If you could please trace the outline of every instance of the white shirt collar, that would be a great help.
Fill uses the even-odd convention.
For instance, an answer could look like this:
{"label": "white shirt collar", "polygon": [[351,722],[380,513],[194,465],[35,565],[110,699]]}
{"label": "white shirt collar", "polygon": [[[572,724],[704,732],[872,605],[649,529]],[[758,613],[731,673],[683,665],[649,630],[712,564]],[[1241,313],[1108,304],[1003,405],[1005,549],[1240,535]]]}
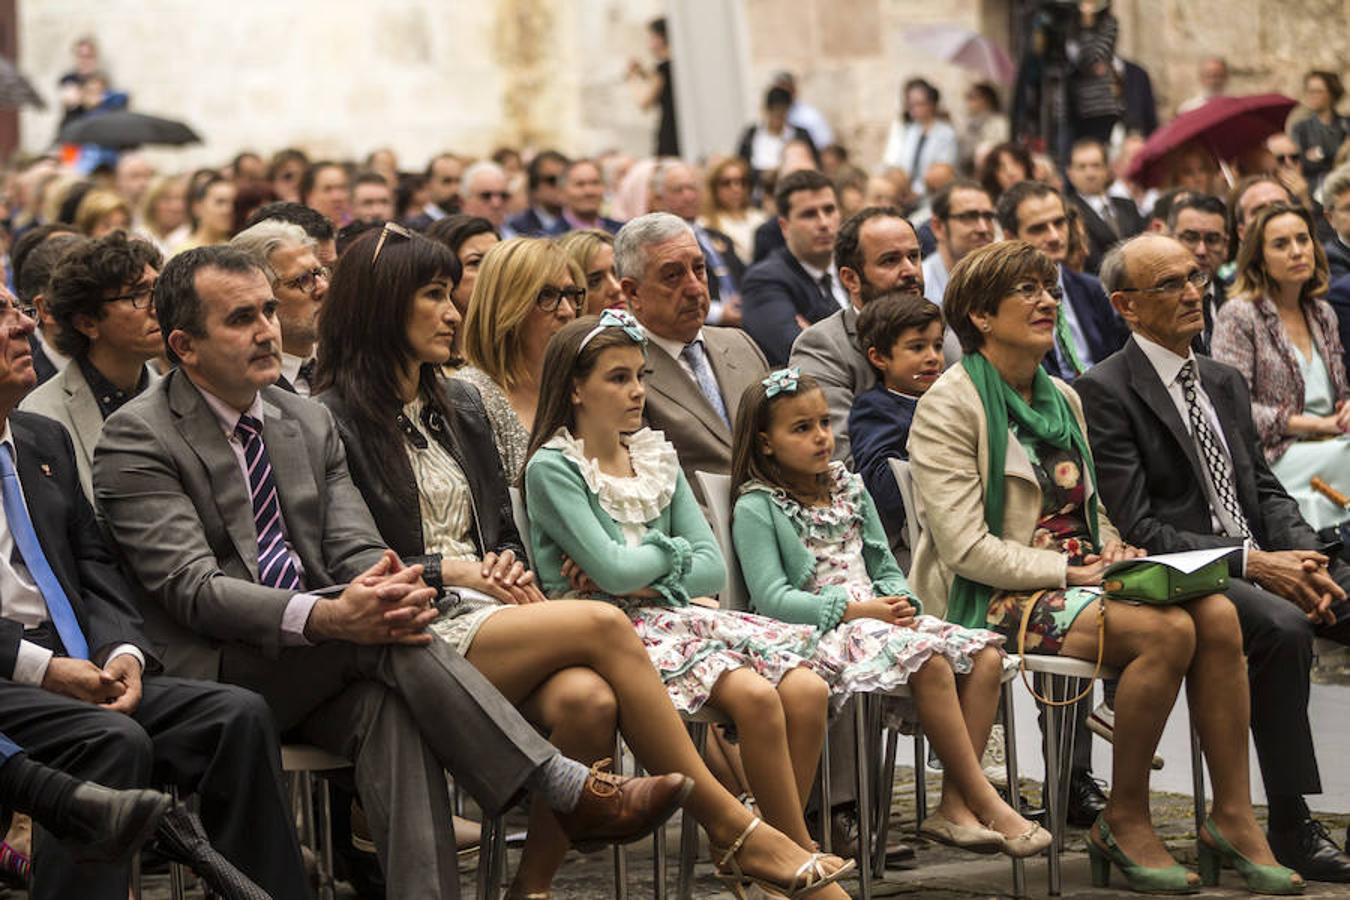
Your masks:
{"label": "white shirt collar", "polygon": [[1143,352],[1159,376],[1165,387],[1171,387],[1176,380],[1181,369],[1187,362],[1195,359],[1194,352],[1189,348],[1186,356],[1180,356],[1167,348],[1137,333],[1133,333],[1132,338]]}
{"label": "white shirt collar", "polygon": [[287,353],[283,351],[281,355],[281,362],[280,364],[282,376],[294,386],[297,382],[301,366],[315,357],[303,358]]}
{"label": "white shirt collar", "polygon": [[[679,362],[682,353],[687,344],[677,339],[671,339],[660,336],[648,330],[647,335],[650,341],[658,346],[675,360]],[[703,330],[701,327],[693,341],[702,341],[704,337]]]}
{"label": "white shirt collar", "polygon": [[814,282],[818,285],[822,276],[828,272],[836,282],[838,281],[836,269],[832,260],[828,269],[820,269],[794,256],[799,264],[811,277]]}

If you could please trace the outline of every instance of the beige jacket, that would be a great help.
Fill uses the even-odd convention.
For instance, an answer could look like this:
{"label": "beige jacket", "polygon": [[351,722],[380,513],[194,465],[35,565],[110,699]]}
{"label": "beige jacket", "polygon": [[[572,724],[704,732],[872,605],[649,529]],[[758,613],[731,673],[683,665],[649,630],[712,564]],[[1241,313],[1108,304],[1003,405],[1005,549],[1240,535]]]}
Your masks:
{"label": "beige jacket", "polygon": [[[944,616],[950,587],[956,575],[1006,590],[1032,590],[1065,587],[1067,557],[1061,553],[1029,546],[1041,512],[1042,494],[1031,463],[1020,443],[1009,431],[1005,469],[1005,511],[1001,538],[990,534],[984,519],[985,471],[989,455],[986,416],[975,387],[962,365],[950,367],[918,403],[909,439],[910,464],[922,534],[914,554],[910,581],[929,614]],[[1081,429],[1086,435],[1080,400],[1072,389],[1056,379],[1056,386],[1068,399]],[[1120,538],[1099,502],[1099,536],[1102,543]],[[1090,494],[1097,490],[1090,475],[1087,485]]]}

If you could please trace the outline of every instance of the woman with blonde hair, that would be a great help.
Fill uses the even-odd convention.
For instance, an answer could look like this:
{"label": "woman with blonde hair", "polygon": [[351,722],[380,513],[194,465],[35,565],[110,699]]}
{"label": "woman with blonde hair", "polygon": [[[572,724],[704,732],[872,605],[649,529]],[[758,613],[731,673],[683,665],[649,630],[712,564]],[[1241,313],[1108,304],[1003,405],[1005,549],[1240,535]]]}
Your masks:
{"label": "woman with blonde hair", "polygon": [[586,292],[585,310],[578,310],[578,315],[596,315],[608,308],[626,308],[614,262],[614,236],[602,229],[585,229],[570,232],[559,239],[559,244],[582,270]]}
{"label": "woman with blonde hair", "polygon": [[102,189],[94,189],[85,194],[76,209],[74,220],[75,227],[81,234],[94,239],[100,238],[118,230],[127,230],[131,223],[131,210],[126,201],[114,191]]}
{"label": "woman with blonde hair", "polygon": [[544,353],[550,338],[575,317],[585,303],[586,293],[583,271],[557,242],[546,238],[514,238],[496,245],[483,257],[463,325],[462,350],[468,364],[455,375],[478,389],[486,409],[508,484],[516,484],[524,464],[539,397]]}
{"label": "woman with blonde hair", "polygon": [[181,176],[161,176],[152,181],[142,198],[138,213],[139,221],[138,232],[153,244],[167,257],[173,248],[185,240],[189,232],[186,201],[186,179]]}
{"label": "woman with blonde hair", "polygon": [[703,210],[698,221],[704,227],[727,235],[731,240],[738,256],[745,261],[753,258],[755,230],[768,218],[765,213],[751,205],[751,171],[748,163],[740,157],[728,157],[710,167],[703,197]]}

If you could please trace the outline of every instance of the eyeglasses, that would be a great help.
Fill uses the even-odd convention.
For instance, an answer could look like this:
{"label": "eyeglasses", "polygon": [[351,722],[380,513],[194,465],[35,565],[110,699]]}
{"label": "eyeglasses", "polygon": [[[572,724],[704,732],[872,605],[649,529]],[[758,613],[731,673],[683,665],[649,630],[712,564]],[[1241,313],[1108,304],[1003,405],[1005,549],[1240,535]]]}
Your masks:
{"label": "eyeglasses", "polygon": [[406,227],[394,222],[386,222],[382,230],[374,251],[371,262],[372,269],[377,262],[388,238],[392,236],[406,240],[412,240],[417,235]]}
{"label": "eyeglasses", "polygon": [[552,187],[558,184],[560,176],[555,174],[546,174],[538,176],[538,184]]}
{"label": "eyeglasses", "polygon": [[495,199],[504,203],[510,199],[510,193],[506,191],[480,191],[475,195],[481,202],[488,203]]}
{"label": "eyeglasses", "polygon": [[560,288],[552,286],[545,286],[539,291],[535,301],[537,307],[544,312],[554,312],[564,299],[571,303],[574,309],[580,309],[587,293],[586,289],[574,287]]}
{"label": "eyeglasses", "polygon": [[316,289],[319,279],[326,281],[331,280],[331,272],[327,267],[319,266],[290,279],[281,282],[282,286],[292,290],[298,290],[312,295]]}
{"label": "eyeglasses", "polygon": [[20,304],[16,299],[0,298],[0,321],[7,321],[13,317],[24,317],[36,320],[37,316],[36,306]]}
{"label": "eyeglasses", "polygon": [[1298,153],[1292,154],[1273,154],[1278,165],[1285,166],[1291,166],[1299,163],[1300,159]]}
{"label": "eyeglasses", "polygon": [[972,225],[978,222],[992,225],[997,217],[995,212],[991,210],[970,210],[957,213],[948,214],[948,220],[954,220],[966,225]]}
{"label": "eyeglasses", "polygon": [[1185,276],[1171,278],[1149,288],[1123,288],[1119,290],[1123,293],[1135,292],[1147,294],[1154,297],[1167,296],[1181,293],[1189,285],[1202,292],[1210,282],[1210,275],[1200,270],[1196,270]]}
{"label": "eyeglasses", "polygon": [[717,179],[717,187],[744,187],[748,185],[749,181],[746,177],[727,177]]}
{"label": "eyeglasses", "polygon": [[1187,246],[1193,248],[1203,242],[1209,250],[1221,250],[1227,247],[1228,239],[1226,233],[1214,231],[1208,232],[1201,232],[1193,230],[1180,231],[1176,236],[1177,240]]}
{"label": "eyeglasses", "polygon": [[153,299],[154,283],[139,285],[128,293],[105,298],[101,302],[108,303],[122,301],[130,301],[134,309],[146,309],[153,305]]}
{"label": "eyeglasses", "polygon": [[1009,294],[1018,296],[1024,301],[1030,303],[1038,301],[1043,293],[1047,294],[1057,302],[1063,298],[1063,292],[1058,284],[1043,284],[1029,280],[1013,287]]}

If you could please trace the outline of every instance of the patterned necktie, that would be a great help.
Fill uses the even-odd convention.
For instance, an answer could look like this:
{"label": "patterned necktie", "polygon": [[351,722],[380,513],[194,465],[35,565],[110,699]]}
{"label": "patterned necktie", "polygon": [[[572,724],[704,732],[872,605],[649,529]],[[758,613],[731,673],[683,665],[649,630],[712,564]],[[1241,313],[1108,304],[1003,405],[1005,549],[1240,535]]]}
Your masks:
{"label": "patterned necktie", "polygon": [[1187,360],[1177,375],[1182,387],[1194,438],[1206,467],[1216,495],[1225,512],[1239,530],[1242,537],[1250,537],[1250,528],[1238,502],[1234,488],[1231,462],[1201,409],[1199,402],[1194,360]]}
{"label": "patterned necktie", "polygon": [[730,420],[713,372],[709,363],[701,340],[695,340],[685,346],[680,356],[685,360],[694,374],[696,383],[700,391],[724,423],[730,427]]}
{"label": "patterned necktie", "polygon": [[12,449],[7,443],[0,455],[0,481],[2,485],[4,514],[16,547],[46,604],[48,615],[69,657],[79,659],[89,659],[89,649],[69,599],[52,569],[42,550],[22,495],[12,456]]}
{"label": "patterned necktie", "polygon": [[258,581],[261,585],[295,591],[301,588],[301,579],[284,537],[279,498],[268,453],[261,434],[262,423],[246,414],[240,417],[235,429],[235,434],[243,446],[258,544]]}

